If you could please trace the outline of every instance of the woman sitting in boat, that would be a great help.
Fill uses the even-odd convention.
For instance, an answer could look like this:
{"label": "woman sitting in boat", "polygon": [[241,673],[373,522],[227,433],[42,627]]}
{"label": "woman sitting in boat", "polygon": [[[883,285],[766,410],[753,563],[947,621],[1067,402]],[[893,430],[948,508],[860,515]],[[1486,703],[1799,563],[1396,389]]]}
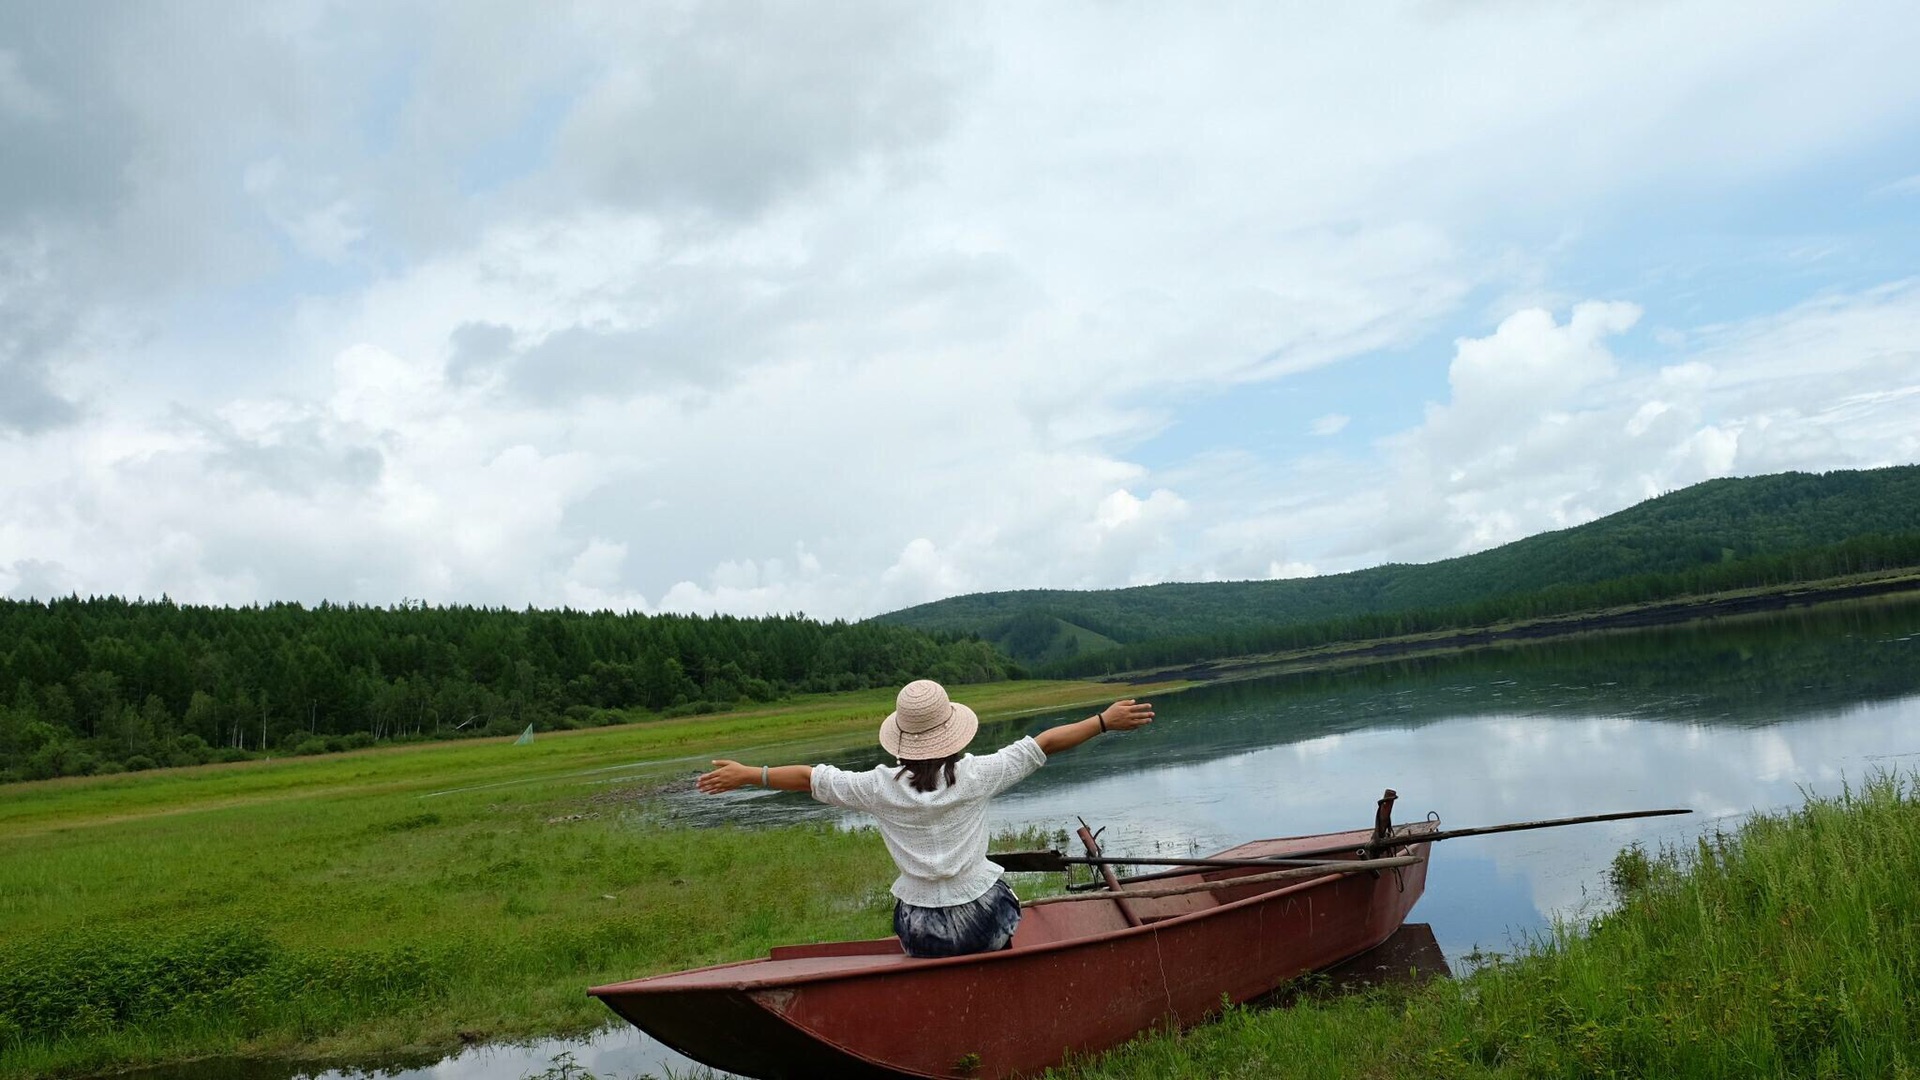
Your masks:
{"label": "woman sitting in boat", "polygon": [[724,758],[698,780],[699,791],[713,794],[753,785],[788,791],[809,791],[817,801],[871,814],[900,872],[891,889],[896,898],[894,929],[909,956],[936,957],[995,951],[1008,947],[1022,912],[1017,898],[1002,879],[1003,870],[987,858],[986,808],[990,799],[1033,773],[1052,755],[1068,750],[1102,733],[1139,728],[1154,719],[1150,703],[1120,700],[1096,715],[1025,737],[991,754],[976,756],[963,753],[978,729],[978,716],[967,706],[951,701],[943,686],[931,680],[917,680],[903,688],[879,732],[880,745],[900,763],[854,773],[828,765],[747,766]]}

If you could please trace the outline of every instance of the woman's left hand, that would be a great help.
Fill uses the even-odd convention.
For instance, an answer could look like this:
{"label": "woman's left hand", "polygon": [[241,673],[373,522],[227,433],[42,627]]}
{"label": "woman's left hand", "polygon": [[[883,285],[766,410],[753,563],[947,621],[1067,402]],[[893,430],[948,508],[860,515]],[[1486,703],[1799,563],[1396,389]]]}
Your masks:
{"label": "woman's left hand", "polygon": [[718,759],[711,762],[716,768],[698,777],[697,786],[702,793],[715,794],[726,792],[750,785],[757,785],[761,777],[761,769],[725,759]]}
{"label": "woman's left hand", "polygon": [[1106,730],[1117,731],[1126,731],[1135,729],[1152,722],[1154,715],[1151,703],[1137,701],[1133,699],[1124,699],[1110,705],[1100,714]]}

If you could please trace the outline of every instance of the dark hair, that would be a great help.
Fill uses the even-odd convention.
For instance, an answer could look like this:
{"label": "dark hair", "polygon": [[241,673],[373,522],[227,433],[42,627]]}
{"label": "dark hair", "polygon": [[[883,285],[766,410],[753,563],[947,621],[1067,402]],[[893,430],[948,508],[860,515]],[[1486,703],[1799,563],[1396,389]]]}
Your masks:
{"label": "dark hair", "polygon": [[958,752],[939,759],[915,760],[901,759],[901,769],[896,773],[896,780],[911,773],[911,785],[915,791],[930,792],[937,790],[940,775],[943,771],[946,784],[952,786],[955,782],[955,765],[963,753]]}

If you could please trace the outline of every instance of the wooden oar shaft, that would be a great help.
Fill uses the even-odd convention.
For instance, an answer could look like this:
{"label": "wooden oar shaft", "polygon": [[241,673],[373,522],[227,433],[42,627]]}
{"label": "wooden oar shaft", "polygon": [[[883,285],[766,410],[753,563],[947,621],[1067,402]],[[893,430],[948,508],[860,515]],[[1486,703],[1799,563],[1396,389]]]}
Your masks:
{"label": "wooden oar shaft", "polygon": [[[1298,859],[1357,854],[1368,851],[1394,848],[1410,844],[1473,836],[1532,830],[1581,824],[1693,813],[1689,808],[1665,809],[1619,812],[1421,833],[1400,833],[1381,841],[1366,840],[1356,843],[1299,851],[1289,851],[1279,858]],[[1179,876],[1178,869],[1149,874],[1129,876],[1121,879],[1121,885]]]}
{"label": "wooden oar shaft", "polygon": [[[1374,847],[1392,847],[1408,842],[1424,842],[1481,835],[1485,835],[1608,821],[1690,814],[1693,810],[1684,808],[1621,812],[1566,818],[1439,831],[1403,840],[1391,840],[1367,846]],[[1332,853],[1341,849],[1333,849]]]}
{"label": "wooden oar shaft", "polygon": [[1293,868],[1267,873],[1159,888],[1127,889],[1117,892],[1091,892],[1051,895],[1023,902],[1023,907],[1034,907],[1060,903],[1103,899],[1130,900],[1182,895],[1196,892],[1220,890],[1246,885],[1375,871],[1419,864],[1425,860],[1416,856],[1398,856],[1364,861],[1330,862],[1314,866]]}
{"label": "wooden oar shaft", "polygon": [[986,857],[1011,872],[1040,872],[1061,871],[1075,865],[1104,866],[1135,865],[1186,867],[1238,868],[1264,866],[1317,866],[1336,860],[1286,857],[1268,858],[1142,858],[1103,856],[1096,858],[1065,855],[1056,851],[989,853]]}
{"label": "wooden oar shaft", "polygon": [[[1090,858],[1097,859],[1102,855],[1095,835],[1083,819],[1077,832]],[[1142,925],[1142,920],[1134,908],[1125,899],[1116,899],[1118,909],[1129,926],[1134,927]],[[1098,867],[1104,883],[1114,894],[1120,893],[1120,885],[1112,866],[1103,864]]]}

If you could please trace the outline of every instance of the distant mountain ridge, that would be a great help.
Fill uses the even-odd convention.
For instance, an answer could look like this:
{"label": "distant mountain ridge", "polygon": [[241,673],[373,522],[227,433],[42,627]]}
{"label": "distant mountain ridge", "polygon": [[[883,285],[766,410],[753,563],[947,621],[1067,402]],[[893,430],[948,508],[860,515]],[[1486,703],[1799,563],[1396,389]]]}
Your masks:
{"label": "distant mountain ridge", "polygon": [[1216,635],[1398,612],[1455,608],[1502,597],[1650,575],[1669,575],[1875,537],[1920,535],[1920,465],[1880,469],[1713,480],[1657,497],[1589,523],[1526,538],[1476,554],[1422,564],[1391,564],[1335,575],[1286,580],[1164,584],[1111,590],[1021,590],[954,597],[877,616],[875,620],[932,631],[979,634],[1024,664],[1045,666],[1140,642]]}

